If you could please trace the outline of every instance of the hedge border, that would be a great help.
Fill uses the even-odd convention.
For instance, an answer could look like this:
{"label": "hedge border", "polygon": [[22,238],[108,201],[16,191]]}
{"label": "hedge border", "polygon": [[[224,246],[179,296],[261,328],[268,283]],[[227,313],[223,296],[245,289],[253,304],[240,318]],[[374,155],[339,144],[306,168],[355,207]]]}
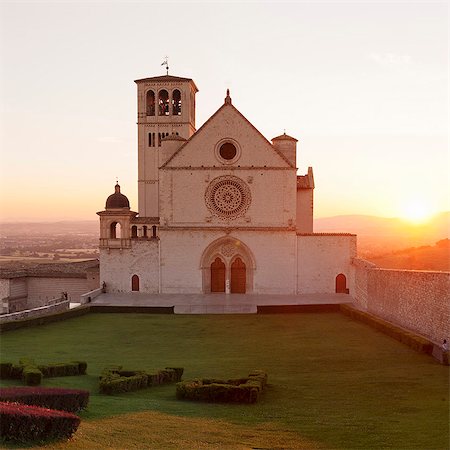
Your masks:
{"label": "hedge border", "polygon": [[340,307],[341,312],[354,320],[358,320],[391,337],[420,353],[432,355],[435,344],[427,338],[385,320],[373,314],[357,309],[351,305],[341,304]]}
{"label": "hedge border", "polygon": [[267,383],[267,372],[256,370],[250,373],[247,377],[227,380],[205,378],[189,380],[177,383],[176,388],[176,399],[183,400],[202,401],[212,403],[256,403],[258,400]]}
{"label": "hedge border", "polygon": [[143,370],[131,370],[123,369],[122,366],[110,366],[103,370],[99,378],[99,392],[102,394],[111,395],[143,389],[153,386],[175,382],[179,382],[185,369],[181,368],[166,367],[165,369],[160,369],[152,372]]}
{"label": "hedge border", "polygon": [[81,316],[91,313],[136,313],[159,314],[174,314],[174,306],[166,307],[156,307],[124,306],[102,305],[87,304],[66,311],[38,317],[26,319],[3,323],[0,323],[0,333],[11,331],[22,328],[33,327]]}
{"label": "hedge border", "polygon": [[23,404],[38,406],[45,408],[65,411],[74,413],[87,408],[89,401],[90,392],[86,390],[49,387],[33,387],[16,386],[12,387],[6,387],[0,388],[0,402],[15,402]]}
{"label": "hedge border", "polygon": [[69,412],[44,408],[37,406],[6,402],[0,402],[0,436],[3,441],[9,441],[25,443],[32,443],[48,441],[55,439],[69,439],[76,431],[80,423],[80,418],[74,414]]}
{"label": "hedge border", "polygon": [[86,374],[87,364],[85,361],[74,361],[58,363],[42,364],[36,364],[33,359],[22,358],[17,365],[10,362],[0,362],[0,379],[22,379],[27,386],[37,386],[41,384],[43,377],[48,378],[68,376],[78,376]]}

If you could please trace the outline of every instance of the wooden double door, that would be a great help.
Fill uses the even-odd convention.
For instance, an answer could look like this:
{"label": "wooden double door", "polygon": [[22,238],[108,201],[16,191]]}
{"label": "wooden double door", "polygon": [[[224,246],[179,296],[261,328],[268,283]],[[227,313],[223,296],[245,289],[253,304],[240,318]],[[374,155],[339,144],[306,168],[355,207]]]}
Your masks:
{"label": "wooden double door", "polygon": [[[230,287],[231,293],[246,293],[246,266],[242,259],[238,257],[232,262],[230,269]],[[226,265],[218,256],[211,265],[211,292],[225,292],[226,272]]]}

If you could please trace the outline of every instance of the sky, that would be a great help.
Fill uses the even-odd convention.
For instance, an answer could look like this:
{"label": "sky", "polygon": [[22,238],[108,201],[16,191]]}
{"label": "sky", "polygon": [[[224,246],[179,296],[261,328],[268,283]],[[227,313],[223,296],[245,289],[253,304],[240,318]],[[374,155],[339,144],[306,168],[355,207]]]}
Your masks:
{"label": "sky", "polygon": [[132,209],[137,211],[137,163],[136,86],[133,80],[164,74],[163,59],[168,56],[170,74],[193,79],[200,90],[196,97],[198,129],[222,104],[228,87],[234,104],[268,140],[285,132],[298,139],[297,172],[304,175],[312,165],[315,179],[315,217],[349,214],[364,214],[393,217],[450,210],[448,130],[448,2],[339,2],[246,2],[52,1],[0,1],[0,221],[96,220],[118,177],[123,193],[129,197]]}

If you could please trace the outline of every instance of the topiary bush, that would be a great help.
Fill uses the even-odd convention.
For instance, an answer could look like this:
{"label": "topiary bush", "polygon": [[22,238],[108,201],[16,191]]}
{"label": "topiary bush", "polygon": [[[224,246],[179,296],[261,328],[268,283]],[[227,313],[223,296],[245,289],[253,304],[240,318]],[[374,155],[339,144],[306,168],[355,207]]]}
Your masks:
{"label": "topiary bush", "polygon": [[183,368],[168,368],[152,372],[147,372],[143,370],[123,370],[121,366],[111,366],[104,369],[100,375],[99,386],[100,393],[110,395],[133,391],[153,386],[167,383],[180,381],[184,370]]}
{"label": "topiary bush", "polygon": [[80,423],[80,418],[72,413],[17,403],[0,402],[0,437],[6,441],[13,441],[25,443],[56,439],[68,439],[75,433]]}
{"label": "topiary bush", "polygon": [[41,384],[42,378],[42,372],[38,369],[34,367],[25,367],[22,373],[22,378],[24,382],[27,386],[37,386]]}
{"label": "topiary bush", "polygon": [[7,362],[2,362],[4,363],[0,363],[0,379],[6,379],[11,378],[12,366],[14,364]]}
{"label": "topiary bush", "polygon": [[257,402],[261,394],[267,383],[267,374],[262,371],[254,371],[244,378],[224,380],[216,379],[196,379],[177,383],[176,390],[176,397],[179,399],[184,399],[209,402],[253,403]]}
{"label": "topiary bush", "polygon": [[75,361],[67,363],[56,363],[44,365],[37,365],[32,358],[22,358],[17,366],[11,363],[0,363],[0,378],[7,379],[22,379],[28,386],[35,386],[41,384],[42,378],[67,376],[86,375],[87,363],[84,361]]}
{"label": "topiary bush", "polygon": [[87,407],[89,400],[89,391],[85,390],[44,387],[6,387],[0,389],[0,401],[4,401],[15,402],[71,412],[77,412]]}

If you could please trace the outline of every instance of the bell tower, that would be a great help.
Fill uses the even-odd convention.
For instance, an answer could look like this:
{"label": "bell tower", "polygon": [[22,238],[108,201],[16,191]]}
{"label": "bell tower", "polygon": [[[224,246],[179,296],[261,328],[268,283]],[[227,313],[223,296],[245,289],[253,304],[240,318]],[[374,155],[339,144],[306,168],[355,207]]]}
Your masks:
{"label": "bell tower", "polygon": [[138,131],[138,208],[140,217],[159,217],[159,154],[161,150],[162,139],[171,135],[179,136],[187,141],[195,132],[195,94],[199,91],[192,79],[168,75],[164,75],[144,79],[134,80],[137,85]]}

